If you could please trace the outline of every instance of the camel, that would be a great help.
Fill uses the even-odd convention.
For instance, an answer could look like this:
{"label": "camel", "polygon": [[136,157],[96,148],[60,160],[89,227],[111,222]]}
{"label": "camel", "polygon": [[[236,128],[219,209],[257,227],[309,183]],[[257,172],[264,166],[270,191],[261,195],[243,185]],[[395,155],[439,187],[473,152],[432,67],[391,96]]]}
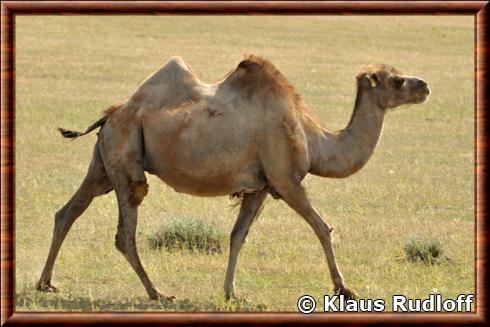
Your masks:
{"label": "camel", "polygon": [[420,78],[404,75],[392,67],[384,64],[368,66],[357,75],[357,91],[354,109],[347,127],[339,131],[331,131],[323,127],[313,117],[295,89],[281,72],[270,62],[258,56],[248,55],[221,81],[212,85],[201,82],[181,58],[172,58],[143,82],[129,98],[105,111],[102,117],[83,132],[59,129],[64,137],[75,138],[86,134],[100,127],[88,172],[77,192],[56,214],[52,241],[48,256],[37,287],[41,291],[54,292],[58,290],[51,284],[53,267],[63,241],[73,223],[86,209],[95,197],[114,190],[117,198],[119,216],[115,245],[128,261],[143,284],[150,299],[174,300],[173,296],[165,296],[154,286],[142,265],[137,251],[135,239],[138,207],[149,191],[145,173],[155,175],[178,192],[207,197],[230,195],[238,197],[241,201],[238,216],[230,235],[229,257],[224,286],[225,299],[236,298],[234,279],[238,256],[251,225],[258,215],[268,194],[277,199],[281,199],[309,224],[321,242],[328,266],[335,293],[354,299],[357,294],[346,285],[337,265],[331,241],[332,229],[310,202],[301,182],[308,173],[329,178],[342,178],[352,175],[363,167],[371,157],[380,139],[385,113],[403,104],[419,104],[425,102],[430,93],[429,85]]}

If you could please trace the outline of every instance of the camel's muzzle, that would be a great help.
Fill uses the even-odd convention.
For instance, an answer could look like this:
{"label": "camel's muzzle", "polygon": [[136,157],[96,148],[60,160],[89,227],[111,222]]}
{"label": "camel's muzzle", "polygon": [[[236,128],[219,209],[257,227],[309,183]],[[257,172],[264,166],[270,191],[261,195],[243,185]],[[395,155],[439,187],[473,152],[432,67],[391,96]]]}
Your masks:
{"label": "camel's muzzle", "polygon": [[430,94],[431,94],[431,91],[426,81],[425,81],[421,79],[415,79],[412,83],[415,97],[414,99],[414,103],[419,104],[425,102]]}

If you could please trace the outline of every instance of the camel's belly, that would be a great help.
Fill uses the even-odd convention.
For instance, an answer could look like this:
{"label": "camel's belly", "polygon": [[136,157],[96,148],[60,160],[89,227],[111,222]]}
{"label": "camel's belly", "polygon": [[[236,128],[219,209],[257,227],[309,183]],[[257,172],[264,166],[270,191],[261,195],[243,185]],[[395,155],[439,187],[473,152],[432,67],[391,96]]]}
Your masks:
{"label": "camel's belly", "polygon": [[247,193],[254,193],[264,188],[265,186],[265,182],[261,181],[256,177],[245,173],[239,174],[228,172],[216,175],[202,176],[198,176],[176,170],[177,169],[166,169],[165,172],[158,174],[159,179],[160,178],[168,185],[178,192],[201,196],[216,196],[231,195]]}
{"label": "camel's belly", "polygon": [[265,184],[264,178],[260,178],[261,174],[255,145],[235,146],[227,146],[221,145],[212,147],[198,141],[190,142],[184,139],[168,145],[159,151],[148,151],[146,155],[149,160],[148,171],[158,176],[167,184],[179,192],[203,196],[212,196],[229,195],[237,193],[253,193],[263,188]]}

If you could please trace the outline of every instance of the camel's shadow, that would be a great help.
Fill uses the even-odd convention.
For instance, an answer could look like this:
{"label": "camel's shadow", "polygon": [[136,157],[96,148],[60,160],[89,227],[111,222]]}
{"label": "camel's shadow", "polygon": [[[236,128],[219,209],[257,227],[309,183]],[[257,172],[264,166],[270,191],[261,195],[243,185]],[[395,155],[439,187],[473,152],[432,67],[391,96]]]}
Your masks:
{"label": "camel's shadow", "polygon": [[76,297],[66,294],[46,294],[35,292],[24,292],[16,294],[16,311],[23,311],[92,311],[110,312],[117,311],[125,312],[130,311],[159,311],[182,312],[194,312],[207,311],[211,312],[222,311],[263,311],[268,309],[265,304],[254,304],[244,301],[214,301],[210,300],[206,301],[193,301],[189,299],[176,300],[172,302],[166,301],[152,301],[145,297],[138,297],[134,298],[113,300],[109,299],[96,299],[89,297]]}

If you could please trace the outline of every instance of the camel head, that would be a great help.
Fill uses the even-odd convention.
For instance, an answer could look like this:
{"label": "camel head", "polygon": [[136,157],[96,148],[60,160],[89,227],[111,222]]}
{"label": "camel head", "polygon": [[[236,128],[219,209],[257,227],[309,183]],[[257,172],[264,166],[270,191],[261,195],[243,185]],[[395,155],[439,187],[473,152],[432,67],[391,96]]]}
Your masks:
{"label": "camel head", "polygon": [[356,76],[359,90],[365,92],[369,92],[374,98],[373,100],[377,101],[378,106],[384,109],[391,109],[404,104],[417,104],[425,102],[431,92],[426,81],[420,78],[412,76],[404,75],[394,68],[384,64],[373,66],[368,67]]}

